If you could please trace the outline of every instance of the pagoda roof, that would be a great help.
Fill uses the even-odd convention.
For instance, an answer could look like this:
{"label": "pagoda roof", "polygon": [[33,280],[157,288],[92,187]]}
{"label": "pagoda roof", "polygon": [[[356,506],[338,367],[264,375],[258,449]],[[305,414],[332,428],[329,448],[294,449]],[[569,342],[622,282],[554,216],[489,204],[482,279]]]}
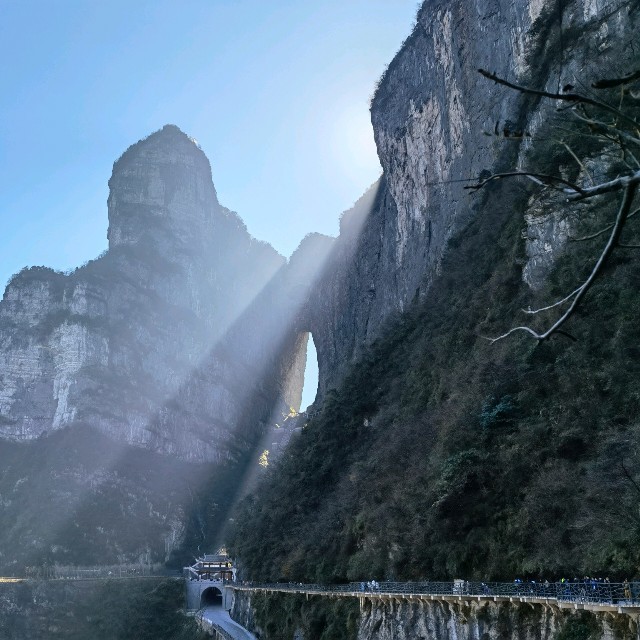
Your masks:
{"label": "pagoda roof", "polygon": [[220,554],[205,554],[203,557],[198,559],[199,561],[204,562],[231,562],[229,556]]}

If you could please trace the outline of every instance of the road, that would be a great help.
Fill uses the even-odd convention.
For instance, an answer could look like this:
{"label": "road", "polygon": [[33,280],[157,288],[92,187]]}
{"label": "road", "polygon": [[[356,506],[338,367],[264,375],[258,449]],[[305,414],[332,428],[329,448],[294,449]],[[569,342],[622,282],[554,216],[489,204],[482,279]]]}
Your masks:
{"label": "road", "polygon": [[255,636],[240,625],[231,619],[227,611],[223,610],[222,607],[205,607],[200,614],[203,619],[219,626],[223,629],[236,640],[256,640]]}

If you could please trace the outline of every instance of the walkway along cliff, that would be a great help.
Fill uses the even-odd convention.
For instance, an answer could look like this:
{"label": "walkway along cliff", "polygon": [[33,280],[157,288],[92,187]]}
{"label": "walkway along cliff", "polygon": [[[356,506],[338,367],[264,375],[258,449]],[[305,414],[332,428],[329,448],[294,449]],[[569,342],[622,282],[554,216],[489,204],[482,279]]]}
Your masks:
{"label": "walkway along cliff", "polygon": [[[232,615],[253,630],[259,638],[270,638],[268,630],[262,629],[253,612],[261,607],[252,600],[266,598],[268,594],[295,594],[305,596],[298,609],[311,609],[310,599],[357,599],[359,604],[358,638],[389,638],[399,639],[434,638],[443,639],[463,637],[477,639],[498,637],[553,638],[563,634],[578,633],[578,637],[598,637],[637,638],[640,601],[632,593],[638,593],[638,585],[609,584],[597,590],[585,589],[584,585],[557,584],[471,583],[462,580],[448,583],[380,583],[373,589],[362,582],[345,585],[261,584],[232,585],[235,595]],[[291,634],[291,623],[300,625],[297,637],[306,637],[302,627],[303,614],[296,619],[289,618],[282,626]],[[284,600],[293,599],[297,595],[284,595]]]}

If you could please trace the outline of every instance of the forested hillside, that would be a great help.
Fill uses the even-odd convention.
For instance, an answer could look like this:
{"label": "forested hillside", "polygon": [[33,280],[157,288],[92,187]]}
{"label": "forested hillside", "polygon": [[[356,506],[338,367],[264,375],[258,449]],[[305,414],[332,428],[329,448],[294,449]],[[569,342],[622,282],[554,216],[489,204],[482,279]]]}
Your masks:
{"label": "forested hillside", "polygon": [[[638,421],[640,396],[640,265],[633,249],[616,251],[565,327],[567,333],[541,341],[519,332],[493,343],[489,339],[524,321],[543,326],[559,315],[556,307],[530,320],[521,309],[541,307],[564,297],[586,278],[607,238],[602,234],[586,242],[571,242],[542,287],[534,293],[523,281],[522,270],[526,262],[523,218],[540,188],[520,179],[491,182],[475,196],[478,215],[450,241],[439,273],[426,298],[388,322],[386,330],[351,368],[343,384],[327,394],[327,399],[256,494],[245,501],[233,536],[232,550],[242,562],[246,577],[259,580],[330,581],[381,579],[511,579],[516,575],[540,576],[589,575],[631,576],[640,573],[640,425]],[[567,165],[566,147],[545,142],[529,154],[528,163],[540,171],[560,173]],[[615,218],[615,202],[603,198],[592,204],[579,223],[597,231]],[[609,151],[586,143],[578,151],[601,167],[610,162]],[[609,180],[621,173],[616,161],[604,171]],[[633,243],[636,233],[630,219],[625,241]],[[570,170],[574,179],[581,170],[578,164]],[[582,135],[573,133],[575,146]]]}

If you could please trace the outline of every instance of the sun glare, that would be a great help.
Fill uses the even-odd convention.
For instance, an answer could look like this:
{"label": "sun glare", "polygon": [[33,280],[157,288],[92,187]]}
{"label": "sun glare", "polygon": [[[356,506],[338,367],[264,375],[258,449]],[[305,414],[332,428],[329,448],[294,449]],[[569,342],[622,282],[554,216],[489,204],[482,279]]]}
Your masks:
{"label": "sun glare", "polygon": [[354,180],[364,180],[363,185],[370,184],[380,171],[380,167],[368,110],[365,106],[354,103],[345,107],[339,114],[333,126],[331,142],[331,149],[332,155],[340,170]]}

